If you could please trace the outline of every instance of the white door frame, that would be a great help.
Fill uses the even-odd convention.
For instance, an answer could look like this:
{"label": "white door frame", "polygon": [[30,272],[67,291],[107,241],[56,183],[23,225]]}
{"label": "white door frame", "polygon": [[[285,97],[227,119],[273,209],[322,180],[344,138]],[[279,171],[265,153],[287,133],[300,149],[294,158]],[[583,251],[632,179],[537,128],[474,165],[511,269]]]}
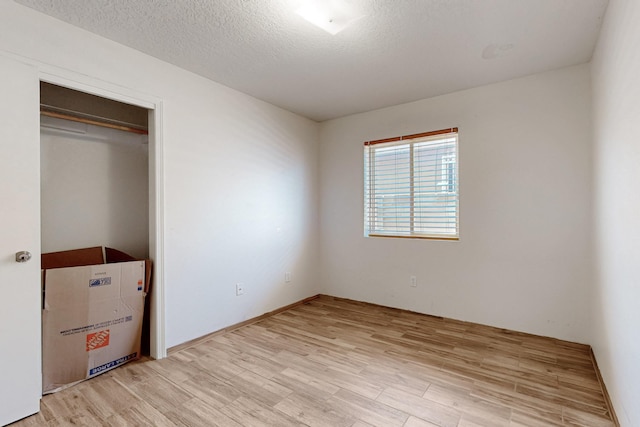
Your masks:
{"label": "white door frame", "polygon": [[103,82],[77,75],[72,78],[40,68],[40,80],[49,83],[148,109],[150,110],[149,121],[149,254],[154,263],[153,270],[153,289],[151,293],[150,314],[150,356],[158,360],[167,356],[165,340],[164,269],[164,186],[162,114],[163,110],[161,100]]}
{"label": "white door frame", "polygon": [[153,289],[151,293],[150,314],[150,356],[156,359],[166,358],[167,354],[165,338],[164,257],[164,237],[165,233],[164,218],[165,207],[164,200],[163,118],[163,103],[160,98],[140,92],[135,89],[129,88],[94,78],[12,53],[0,51],[1,55],[17,61],[35,66],[39,72],[39,80],[87,93],[145,108],[150,110],[149,123],[149,246],[150,256],[154,263]]}

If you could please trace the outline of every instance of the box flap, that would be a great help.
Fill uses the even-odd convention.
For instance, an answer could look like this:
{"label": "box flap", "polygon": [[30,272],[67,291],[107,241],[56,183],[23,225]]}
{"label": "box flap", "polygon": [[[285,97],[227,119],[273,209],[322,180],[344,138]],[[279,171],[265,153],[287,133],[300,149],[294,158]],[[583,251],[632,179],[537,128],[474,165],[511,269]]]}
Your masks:
{"label": "box flap", "polygon": [[90,265],[103,264],[104,261],[102,246],[87,248],[47,253],[43,253],[41,256],[41,268],[46,270],[47,269],[82,266]]}
{"label": "box flap", "polygon": [[[109,264],[114,263],[124,262],[140,260],[132,256],[123,252],[109,247],[105,247],[105,262]],[[151,279],[152,273],[152,262],[149,258],[145,260],[145,286],[144,290],[147,295],[150,290]]]}

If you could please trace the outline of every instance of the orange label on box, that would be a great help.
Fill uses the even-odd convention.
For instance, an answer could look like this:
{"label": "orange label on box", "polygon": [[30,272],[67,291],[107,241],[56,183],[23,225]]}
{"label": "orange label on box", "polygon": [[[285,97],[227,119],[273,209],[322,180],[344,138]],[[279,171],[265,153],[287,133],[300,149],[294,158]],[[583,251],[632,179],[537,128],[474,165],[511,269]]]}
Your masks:
{"label": "orange label on box", "polygon": [[105,329],[107,330],[100,331],[86,335],[86,351],[89,351],[104,347],[109,345],[109,339],[110,333],[109,329]]}

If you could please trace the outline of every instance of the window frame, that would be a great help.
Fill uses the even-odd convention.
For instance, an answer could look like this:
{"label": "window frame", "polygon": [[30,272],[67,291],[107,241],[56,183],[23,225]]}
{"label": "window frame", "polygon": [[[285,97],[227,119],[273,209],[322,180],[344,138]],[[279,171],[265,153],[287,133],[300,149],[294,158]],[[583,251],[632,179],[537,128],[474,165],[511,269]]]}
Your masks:
{"label": "window frame", "polygon": [[[459,223],[460,219],[459,204],[460,195],[459,186],[459,142],[458,127],[441,130],[364,142],[364,237],[402,238],[458,241],[460,237]],[[386,144],[376,150],[388,148],[393,152],[393,147],[408,146],[409,154],[406,163],[408,171],[408,183],[405,188],[401,187],[401,190],[407,190],[409,202],[403,207],[408,210],[409,219],[405,220],[408,231],[398,231],[398,218],[402,218],[401,214],[396,213],[395,225],[389,227],[389,232],[374,225],[381,218],[378,214],[378,203],[380,198],[372,195],[380,184],[375,184],[376,170],[375,158],[376,148],[371,147],[380,144]],[[438,213],[446,213],[450,207],[445,204],[450,203],[455,212],[455,219],[454,232],[416,232],[416,225],[422,217],[416,214],[415,204],[417,189],[414,182],[416,174],[415,169],[425,165],[418,162],[414,154],[414,145],[429,141],[438,141],[438,135],[445,141],[447,133],[454,139],[453,152],[437,153],[433,170],[433,191],[423,192],[423,195],[430,195],[437,198],[442,197],[449,198]],[[390,197],[397,198],[402,195],[392,193]],[[397,148],[399,153],[402,148]]]}

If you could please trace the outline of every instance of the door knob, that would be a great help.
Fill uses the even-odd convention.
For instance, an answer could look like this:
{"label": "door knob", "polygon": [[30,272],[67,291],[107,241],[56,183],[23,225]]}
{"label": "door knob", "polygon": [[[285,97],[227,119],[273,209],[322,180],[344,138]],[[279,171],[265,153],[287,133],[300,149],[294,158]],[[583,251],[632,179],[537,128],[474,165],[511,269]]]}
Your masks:
{"label": "door knob", "polygon": [[23,263],[28,261],[31,259],[32,255],[30,252],[26,251],[21,251],[16,253],[16,262]]}

